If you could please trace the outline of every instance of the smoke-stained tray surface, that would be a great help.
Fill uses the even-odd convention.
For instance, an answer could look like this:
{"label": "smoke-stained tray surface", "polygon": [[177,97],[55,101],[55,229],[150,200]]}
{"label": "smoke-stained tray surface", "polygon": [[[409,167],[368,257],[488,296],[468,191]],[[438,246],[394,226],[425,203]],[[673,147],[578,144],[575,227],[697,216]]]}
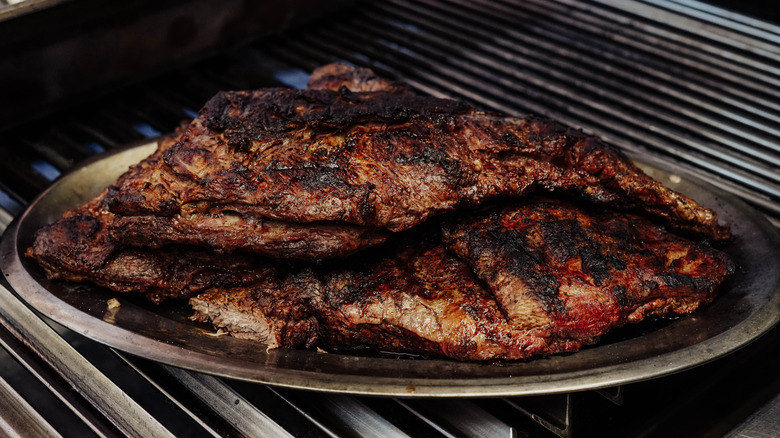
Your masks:
{"label": "smoke-stained tray surface", "polygon": [[[64,210],[77,207],[114,181],[125,170],[151,153],[157,144],[153,142],[94,157],[55,182],[7,229],[2,241],[2,269],[9,283],[20,297],[44,315],[85,336],[131,354],[175,366],[236,379],[283,386],[344,393],[402,396],[499,396],[556,393],[598,388],[650,379],[700,365],[742,347],[771,328],[780,318],[780,236],[764,217],[739,200],[691,178],[644,165],[645,170],[670,188],[684,193],[718,212],[721,220],[732,224],[734,239],[726,248],[739,265],[738,272],[722,286],[718,299],[691,315],[669,321],[644,323],[615,330],[596,345],[571,354],[520,362],[470,363],[447,360],[338,354],[282,349],[266,351],[265,345],[215,334],[209,326],[189,321],[191,311],[185,303],[166,303],[157,307],[139,296],[116,293],[91,285],[47,280],[36,263],[22,256],[38,228],[57,219]],[[107,301],[116,297],[122,305],[110,309]]]}

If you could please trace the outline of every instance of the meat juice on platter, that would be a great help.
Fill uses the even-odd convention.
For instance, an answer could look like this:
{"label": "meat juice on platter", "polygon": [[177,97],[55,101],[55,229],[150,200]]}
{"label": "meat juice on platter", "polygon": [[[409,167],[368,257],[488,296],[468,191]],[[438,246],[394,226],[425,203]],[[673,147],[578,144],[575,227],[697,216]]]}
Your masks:
{"label": "meat juice on platter", "polygon": [[578,350],[614,328],[653,317],[689,314],[716,297],[718,287],[734,269],[731,260],[715,246],[729,239],[729,228],[719,224],[715,213],[647,176],[619,152],[596,138],[536,116],[516,117],[482,112],[457,101],[416,95],[404,85],[375,76],[372,71],[333,63],[315,70],[305,91],[279,88],[219,93],[204,106],[198,117],[159,142],[157,152],[131,168],[98,196],[40,230],[26,254],[39,262],[50,279],[91,282],[115,291],[143,293],[156,304],[168,299],[188,300],[197,319],[227,330],[234,337],[256,340],[271,348],[340,350],[364,348],[462,360],[519,360]]}

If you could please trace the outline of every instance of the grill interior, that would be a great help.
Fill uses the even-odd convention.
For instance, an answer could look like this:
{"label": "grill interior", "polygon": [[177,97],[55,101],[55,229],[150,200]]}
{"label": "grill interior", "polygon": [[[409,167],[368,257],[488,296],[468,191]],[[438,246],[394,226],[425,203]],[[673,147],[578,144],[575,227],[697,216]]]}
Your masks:
{"label": "grill interior", "polygon": [[[311,69],[328,62],[344,61],[374,69],[379,74],[404,80],[421,93],[462,99],[487,110],[544,115],[598,135],[637,158],[698,176],[744,199],[780,227],[780,27],[701,2],[676,0],[527,0],[522,2],[477,0],[392,0],[384,2],[362,2],[320,21],[259,40],[109,92],[97,93],[84,103],[5,130],[0,149],[0,223],[3,228],[58,176],[91,155],[170,132],[219,90],[283,86],[304,87]],[[625,387],[558,395],[499,399],[392,399],[326,394],[264,386],[204,375],[131,357],[90,341],[33,312],[5,288],[0,291],[1,340],[0,367],[1,430],[17,430],[29,435],[134,436],[482,436],[721,436],[747,426],[743,422],[780,394],[778,328],[739,352],[693,370]]]}

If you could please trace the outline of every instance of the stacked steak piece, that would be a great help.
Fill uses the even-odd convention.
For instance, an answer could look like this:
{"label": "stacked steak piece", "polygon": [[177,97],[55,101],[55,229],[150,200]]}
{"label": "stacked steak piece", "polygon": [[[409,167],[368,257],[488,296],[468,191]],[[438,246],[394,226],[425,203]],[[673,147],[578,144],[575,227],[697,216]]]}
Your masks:
{"label": "stacked steak piece", "polygon": [[379,78],[370,71],[335,64],[316,69],[306,90],[278,89],[219,93],[204,106],[197,118],[160,143],[158,150],[85,205],[65,213],[60,220],[42,229],[27,254],[37,259],[49,277],[75,281],[91,281],[117,291],[139,291],[157,302],[167,298],[189,298],[198,318],[226,328],[234,336],[257,340],[271,347],[342,349],[367,348],[470,360],[517,359],[576,350],[612,328],[652,316],[689,313],[715,297],[717,287],[733,269],[726,255],[703,242],[727,240],[729,228],[719,225],[715,213],[645,175],[617,151],[597,139],[537,117],[516,118],[481,112],[460,102],[415,95],[404,85]]}

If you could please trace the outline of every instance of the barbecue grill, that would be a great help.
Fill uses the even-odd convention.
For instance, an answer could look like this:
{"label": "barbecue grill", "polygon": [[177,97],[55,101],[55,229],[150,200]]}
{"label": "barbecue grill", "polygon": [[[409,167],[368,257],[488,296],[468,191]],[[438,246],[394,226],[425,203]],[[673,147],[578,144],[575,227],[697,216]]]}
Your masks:
{"label": "barbecue grill", "polygon": [[[263,30],[246,26],[240,38],[230,34],[222,46],[194,47],[177,61],[129,68],[76,89],[36,96],[46,108],[24,105],[14,114],[15,101],[1,102],[6,119],[0,154],[0,227],[6,228],[34,198],[62,174],[92,156],[170,133],[218,90],[281,86],[304,87],[311,69],[336,60],[369,67],[381,75],[405,81],[422,94],[463,99],[485,110],[541,114],[598,135],[640,161],[703,179],[745,201],[777,228],[780,218],[780,25],[708,3],[678,0],[529,0],[523,1],[391,0],[384,2],[356,2],[325,16],[291,19]],[[595,390],[507,397],[383,397],[312,391],[252,383],[191,371],[123,353],[69,330],[30,308],[5,281],[0,287],[0,432],[25,436],[434,436],[573,437],[770,436],[777,430],[780,407],[780,329],[775,328],[732,354],[671,375]],[[26,10],[0,25],[19,30],[18,19],[33,20],[46,3],[30,0]],[[78,38],[72,27],[62,37]],[[19,37],[19,45],[37,47]]]}

